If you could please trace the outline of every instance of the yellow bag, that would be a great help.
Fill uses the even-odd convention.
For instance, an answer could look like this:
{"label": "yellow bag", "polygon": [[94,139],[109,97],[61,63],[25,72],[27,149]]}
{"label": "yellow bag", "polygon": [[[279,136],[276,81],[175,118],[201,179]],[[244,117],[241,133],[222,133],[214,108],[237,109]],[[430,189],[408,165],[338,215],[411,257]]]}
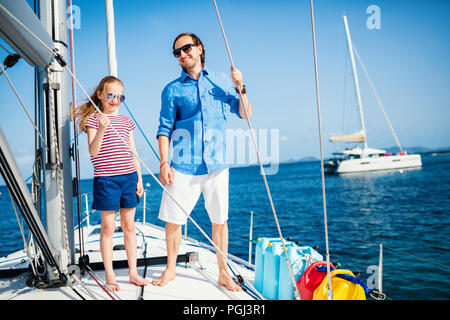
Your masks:
{"label": "yellow bag", "polygon": [[[362,286],[346,279],[341,278],[336,275],[340,274],[344,274],[349,275],[354,277],[354,274],[349,270],[341,269],[337,269],[330,272],[331,280],[331,285],[333,293],[333,300],[366,300],[365,292]],[[326,275],[322,281],[314,291],[313,296],[313,300],[327,300],[328,281],[328,277]]]}

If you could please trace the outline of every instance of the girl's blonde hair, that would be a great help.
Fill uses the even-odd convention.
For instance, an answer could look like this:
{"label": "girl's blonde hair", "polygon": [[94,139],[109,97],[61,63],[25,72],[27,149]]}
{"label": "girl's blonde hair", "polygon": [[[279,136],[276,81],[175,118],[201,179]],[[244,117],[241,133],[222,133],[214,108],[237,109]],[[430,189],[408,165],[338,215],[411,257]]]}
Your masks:
{"label": "girl's blonde hair", "polygon": [[90,98],[87,102],[82,104],[73,110],[72,109],[70,117],[73,119],[79,118],[78,123],[80,131],[86,132],[86,123],[89,118],[96,110],[96,109],[90,100],[91,100],[98,106],[101,111],[103,111],[102,107],[100,103],[100,100],[97,95],[98,91],[103,92],[107,84],[115,82],[120,83],[123,87],[123,84],[121,80],[113,76],[105,76],[100,82],[94,91]]}

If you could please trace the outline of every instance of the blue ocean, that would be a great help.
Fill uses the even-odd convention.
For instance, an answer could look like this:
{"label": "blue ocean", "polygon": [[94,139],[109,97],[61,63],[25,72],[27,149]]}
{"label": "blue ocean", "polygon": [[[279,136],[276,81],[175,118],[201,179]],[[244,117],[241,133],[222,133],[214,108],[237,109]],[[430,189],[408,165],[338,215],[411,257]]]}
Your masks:
{"label": "blue ocean", "polygon": [[[409,300],[414,299],[450,299],[450,252],[449,248],[450,230],[450,155],[422,155],[423,167],[419,169],[330,176],[325,178],[329,239],[329,248],[331,261],[360,274],[361,279],[369,284],[374,278],[373,270],[379,263],[380,244],[383,244],[383,291],[389,299]],[[278,173],[267,177],[283,236],[310,246],[318,246],[321,253],[325,256],[325,240],[320,168],[319,161],[280,164]],[[279,237],[259,166],[230,169],[229,252],[248,261],[249,256],[250,212],[253,212],[253,239],[260,237]],[[21,249],[24,245],[6,186],[0,186],[0,257]],[[146,189],[145,221],[164,226],[157,218],[162,192],[151,176],[143,176]],[[191,216],[210,234],[211,225],[204,207],[203,197],[201,197]],[[90,206],[92,199],[92,180],[82,180],[81,185],[82,193],[87,193]],[[190,221],[188,227],[188,236],[208,242]],[[144,209],[142,197],[136,213],[136,220],[143,220]],[[86,210],[83,200],[82,211]],[[253,260],[255,250],[253,245]]]}

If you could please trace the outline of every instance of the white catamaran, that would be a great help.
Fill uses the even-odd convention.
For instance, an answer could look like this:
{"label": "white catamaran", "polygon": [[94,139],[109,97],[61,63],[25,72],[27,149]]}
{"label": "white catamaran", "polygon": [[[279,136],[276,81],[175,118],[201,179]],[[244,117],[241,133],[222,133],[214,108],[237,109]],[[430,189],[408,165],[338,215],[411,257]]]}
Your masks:
{"label": "white catamaran", "polygon": [[[352,42],[347,21],[347,17],[343,16],[348,45],[353,73],[355,87],[361,125],[361,130],[352,134],[331,137],[329,140],[335,142],[343,141],[357,143],[362,143],[363,147],[358,146],[338,152],[332,154],[339,157],[328,160],[325,164],[325,172],[335,174],[352,173],[373,171],[398,169],[420,167],[422,164],[420,154],[409,154],[403,149],[380,100],[376,92],[364,66]],[[379,105],[390,128],[400,151],[395,154],[388,153],[384,150],[369,148],[367,144],[367,138],[362,105],[359,83],[354,56],[355,52],[374,92]]]}

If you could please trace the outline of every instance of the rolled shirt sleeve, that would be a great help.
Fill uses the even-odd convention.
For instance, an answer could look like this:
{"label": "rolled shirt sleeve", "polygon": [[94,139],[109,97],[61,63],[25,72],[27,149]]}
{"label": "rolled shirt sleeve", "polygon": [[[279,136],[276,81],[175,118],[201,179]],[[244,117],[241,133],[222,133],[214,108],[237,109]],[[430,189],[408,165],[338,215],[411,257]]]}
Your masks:
{"label": "rolled shirt sleeve", "polygon": [[170,87],[166,86],[163,91],[161,95],[161,108],[159,121],[159,125],[156,137],[158,140],[159,135],[165,135],[170,139],[172,134],[174,125],[176,118],[176,111],[177,113],[176,107],[174,104],[174,99],[172,99]]}

